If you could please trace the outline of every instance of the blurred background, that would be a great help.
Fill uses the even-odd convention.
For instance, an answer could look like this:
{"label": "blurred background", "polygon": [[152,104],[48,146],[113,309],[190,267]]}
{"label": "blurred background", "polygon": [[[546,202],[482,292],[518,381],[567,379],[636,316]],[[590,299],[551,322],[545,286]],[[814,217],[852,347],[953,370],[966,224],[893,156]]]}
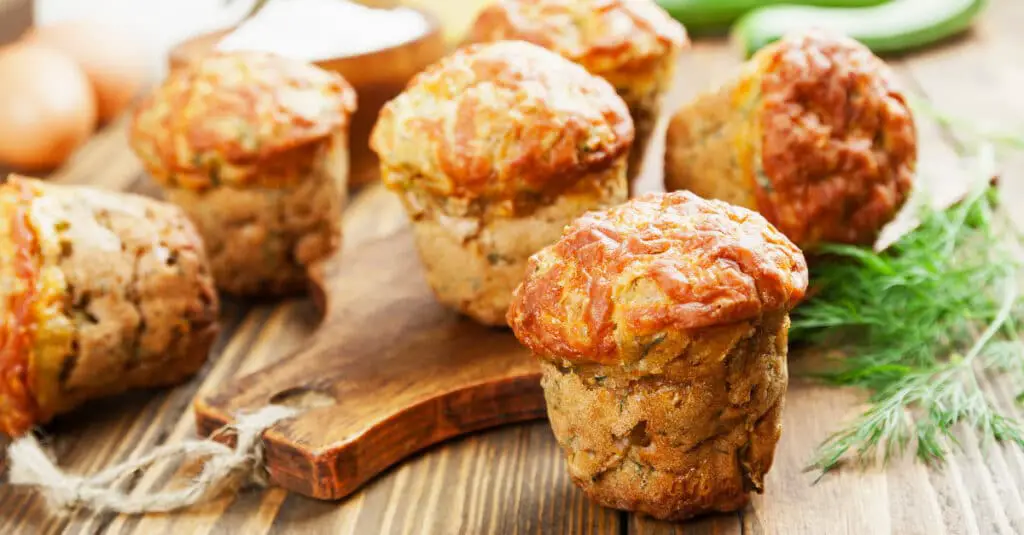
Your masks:
{"label": "blurred background", "polygon": [[0,0],[0,174],[13,170],[40,176],[60,168],[100,129],[122,117],[136,97],[174,68],[224,43],[240,49],[263,49],[308,60],[342,73],[358,90],[360,103],[352,128],[352,182],[358,184],[371,180],[378,164],[365,142],[380,106],[396,94],[411,75],[442,56],[488,0],[433,1],[429,0],[363,0],[358,2],[331,0]]}
{"label": "blurred background", "polygon": [[[41,176],[62,168],[97,131],[118,120],[145,89],[173,69],[216,48],[265,50],[309,61],[341,74],[357,89],[360,105],[352,123],[352,183],[358,185],[372,180],[378,163],[365,142],[381,105],[398,93],[411,76],[444,55],[459,41],[480,10],[494,0],[0,0],[0,177],[11,169]],[[713,0],[656,0],[669,14],[684,23],[692,35],[718,34],[713,54],[731,54],[734,64],[793,25],[827,24],[858,39],[877,52],[899,54],[964,33],[987,2],[983,0],[827,0],[799,0],[803,4],[859,6],[830,11],[806,6],[780,6],[788,0],[755,0],[720,2]],[[700,65],[705,78],[689,85],[700,89],[721,76]],[[721,37],[733,29],[731,46]]]}
{"label": "blurred background", "polygon": [[138,44],[146,48],[155,72],[162,68],[162,59],[169,48],[182,39],[190,35],[236,22],[252,7],[253,0],[237,0],[233,2],[218,0],[37,0],[0,0],[0,42],[7,43],[15,40],[33,21],[40,26],[73,20],[80,21],[92,21],[124,27],[145,36],[145,40]]}
{"label": "blurred background", "polygon": [[[32,23],[42,26],[70,21],[92,21],[120,26],[146,37],[139,45],[145,48],[154,75],[159,76],[166,68],[166,55],[173,46],[188,37],[238,23],[251,11],[258,0],[34,0],[0,0],[0,45],[15,41]],[[472,21],[477,8],[487,4],[488,0],[407,0],[401,1],[367,0],[360,3],[377,6],[390,6],[401,4],[428,9],[445,22],[446,34],[457,35]]]}

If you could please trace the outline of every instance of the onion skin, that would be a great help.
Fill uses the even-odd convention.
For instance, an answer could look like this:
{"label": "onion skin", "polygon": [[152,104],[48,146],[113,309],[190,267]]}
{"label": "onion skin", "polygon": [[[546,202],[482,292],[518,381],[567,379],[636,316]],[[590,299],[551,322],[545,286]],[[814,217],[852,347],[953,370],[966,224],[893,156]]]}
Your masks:
{"label": "onion skin", "polygon": [[92,133],[97,123],[97,108],[95,98],[87,77],[74,60],[62,53],[48,47],[21,43],[0,49],[0,162],[18,169],[32,171],[49,170],[62,164]]}
{"label": "onion skin", "polygon": [[95,22],[81,22],[70,21],[34,28],[23,37],[23,42],[50,46],[66,54],[77,62],[88,78],[95,92],[100,123],[107,123],[120,115],[140,92],[149,80],[149,67],[143,41],[124,29]]}

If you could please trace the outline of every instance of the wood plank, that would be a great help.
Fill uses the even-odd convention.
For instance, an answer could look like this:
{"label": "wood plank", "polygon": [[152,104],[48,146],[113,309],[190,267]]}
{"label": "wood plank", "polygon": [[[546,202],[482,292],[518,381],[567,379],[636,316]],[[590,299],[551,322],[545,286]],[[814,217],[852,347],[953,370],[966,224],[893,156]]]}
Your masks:
{"label": "wood plank", "polygon": [[[1024,25],[1024,7],[1018,2],[992,2],[969,39],[963,39],[912,58],[902,65],[902,70],[925,96],[940,109],[972,121],[987,120],[1024,132],[1024,107],[1018,98],[1024,77],[1024,69],[1019,60],[1024,38],[1019,32]],[[1022,453],[1017,447],[979,446],[977,434],[966,430],[960,439],[965,448],[943,469],[928,472],[932,484],[949,503],[942,510],[947,529],[952,532],[995,533],[1024,533],[1019,490],[1024,484],[1024,472],[1020,471]],[[1003,160],[1005,178],[1001,183],[1005,199],[1024,199],[1024,154],[1017,154]],[[1004,409],[1020,418],[1024,414],[1010,396],[1005,395],[1006,384],[988,383]],[[964,147],[969,140],[954,128],[946,132],[955,147]],[[1021,210],[1011,210],[1018,226],[1024,224]],[[954,503],[960,507],[948,507]]]}
{"label": "wood plank", "polygon": [[[262,307],[258,310],[266,312],[267,316],[244,354],[238,355],[235,366],[223,368],[222,373],[208,377],[195,396],[215,390],[218,386],[233,377],[245,374],[272,361],[280,356],[275,346],[284,347],[298,345],[314,328],[316,315],[308,300],[296,300],[273,307]],[[235,496],[225,496],[212,503],[194,508],[181,514],[149,515],[140,517],[118,516],[110,519],[109,530],[113,532],[135,532],[146,533],[163,531],[197,533],[213,529],[219,516],[234,507]],[[177,463],[165,463],[157,466],[135,484],[134,492],[151,492],[167,488],[169,483],[186,476],[195,468]],[[171,443],[195,437],[194,420],[189,409],[178,414],[174,428],[167,440]],[[276,514],[276,507],[280,505],[281,496],[272,494],[258,498],[254,508],[246,518],[258,514],[267,515],[270,508]],[[82,532],[90,532],[87,526],[83,526]]]}
{"label": "wood plank", "polygon": [[[556,445],[545,422],[523,426],[507,427],[461,439],[431,450],[377,479],[356,496],[340,503],[315,500],[277,490],[243,492],[216,507],[205,507],[174,515],[150,515],[126,526],[114,521],[107,533],[183,532],[187,528],[189,533],[220,533],[247,523],[251,528],[244,533],[481,533],[619,533],[621,516],[616,512],[592,505],[569,480]],[[270,510],[280,511],[272,523],[253,523],[253,515],[267,515]]]}
{"label": "wood plank", "polygon": [[[965,119],[1024,134],[1024,99],[1020,98],[1024,84],[1024,63],[1021,59],[1024,48],[1024,3],[1008,0],[997,0],[990,3],[987,11],[980,19],[970,38],[959,40],[914,57],[904,65],[904,69],[925,96],[940,109]],[[1004,158],[1002,169],[1008,172],[1002,184],[1007,199],[1024,199],[1024,153],[1019,152]],[[1011,215],[1018,226],[1024,228],[1024,211],[1014,210]],[[949,133],[952,139],[961,144],[968,139],[953,129]]]}
{"label": "wood plank", "polygon": [[[897,469],[888,469],[886,474],[889,491],[889,509],[895,532],[960,533],[1001,533],[1007,526],[997,519],[992,531],[979,530],[979,522],[987,518],[1006,517],[1000,513],[986,512],[979,508],[979,497],[988,493],[986,477],[981,473],[974,473],[969,466],[981,461],[982,457],[974,450],[953,455],[950,462],[946,467],[930,469],[913,461],[912,457],[900,460]],[[970,184],[972,171],[956,152],[963,148],[954,132],[939,127],[927,117],[918,117],[918,133],[921,144],[918,169],[919,194],[923,191],[943,206],[960,195]],[[909,90],[919,95],[927,95],[914,75],[913,66],[937,54],[944,54],[947,47],[941,46],[930,51],[892,63]],[[955,46],[958,50],[978,45],[974,40],[958,40]],[[970,432],[965,432],[962,437],[964,444],[973,444],[977,437]]]}
{"label": "wood plank", "polygon": [[456,440],[399,466],[394,472],[376,481],[361,494],[357,517],[350,533],[378,532],[374,528],[380,525],[380,533],[619,533],[620,517],[619,513],[592,505],[571,482],[562,464],[562,457],[545,422],[509,427]]}
{"label": "wood plank", "polygon": [[892,533],[887,500],[886,473],[879,471],[842,470],[816,483],[817,474],[804,472],[818,444],[842,422],[851,416],[862,398],[856,391],[820,386],[791,379],[783,420],[784,432],[776,453],[775,463],[766,483],[766,493],[753,498],[751,510],[744,514],[744,532],[756,533]]}
{"label": "wood plank", "polygon": [[328,316],[301,349],[278,364],[219,387],[215,395],[201,396],[195,406],[199,429],[205,435],[233,420],[237,412],[258,409],[274,399],[304,411],[264,432],[265,464],[272,482],[291,490],[322,499],[342,499],[380,471],[423,448],[463,433],[544,416],[544,401],[539,384],[539,366],[507,329],[493,329],[475,323],[441,306],[423,278],[411,233],[403,232],[358,248],[326,279]]}

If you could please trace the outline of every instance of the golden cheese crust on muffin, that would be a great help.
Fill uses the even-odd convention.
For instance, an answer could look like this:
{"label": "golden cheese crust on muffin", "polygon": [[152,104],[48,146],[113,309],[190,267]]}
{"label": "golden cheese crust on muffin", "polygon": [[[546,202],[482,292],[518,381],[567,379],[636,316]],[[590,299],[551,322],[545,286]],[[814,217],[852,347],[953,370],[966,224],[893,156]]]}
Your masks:
{"label": "golden cheese crust on muffin", "polygon": [[213,53],[185,68],[174,70],[165,82],[143,100],[135,112],[130,135],[133,147],[150,173],[164,185],[198,190],[223,185],[241,186],[254,185],[276,186],[291,180],[301,180],[305,173],[294,162],[312,160],[311,153],[318,151],[318,142],[346,129],[356,105],[356,92],[341,76],[307,63],[260,52]]}
{"label": "golden cheese crust on muffin", "polygon": [[912,115],[887,65],[862,45],[848,38],[816,32],[788,38],[758,58],[766,75],[762,78],[762,166],[770,184],[758,188],[758,207],[786,233],[799,242],[808,238],[847,242],[863,242],[875,239],[880,228],[894,217],[911,190],[917,154],[916,135]]}
{"label": "golden cheese crust on muffin", "polygon": [[400,196],[410,218],[426,277],[440,302],[486,325],[503,325],[513,290],[522,279],[530,255],[555,241],[564,227],[586,211],[614,205],[627,200],[626,159],[635,131],[626,105],[607,82],[553,52],[525,42],[507,41],[465,47],[413,78],[406,91],[384,107],[370,141],[380,158],[382,182]]}
{"label": "golden cheese crust on muffin", "polygon": [[608,78],[609,74],[645,71],[675,53],[687,42],[686,32],[682,26],[651,0],[499,0],[481,12],[471,30],[467,40],[471,42],[487,42],[512,39],[531,42],[553,51],[583,66],[593,74]]}
{"label": "golden cheese crust on muffin", "polygon": [[348,173],[348,126],[355,104],[355,91],[338,75],[310,64],[264,53],[215,53],[171,73],[168,79],[150,95],[136,112],[131,133],[132,147],[150,172],[165,188],[166,198],[182,207],[197,226],[206,243],[217,284],[224,291],[239,295],[283,295],[306,288],[308,267],[335,252],[341,241],[340,213],[346,200]]}
{"label": "golden cheese crust on muffin", "polygon": [[916,133],[912,114],[887,65],[861,44],[846,37],[815,31],[791,35],[757,53],[737,78],[719,90],[703,96],[676,113],[669,127],[666,149],[666,186],[670,189],[688,189],[703,196],[720,198],[757,210],[801,247],[812,247],[821,242],[870,243],[903,205],[911,190],[917,155]]}
{"label": "golden cheese crust on muffin", "polygon": [[757,213],[718,201],[706,200],[686,191],[667,194],[647,194],[610,210],[586,214],[567,228],[557,243],[538,252],[530,259],[527,278],[515,293],[507,319],[520,341],[542,358],[609,364],[635,361],[644,356],[647,345],[667,331],[680,331],[736,322],[756,317],[771,311],[791,309],[803,297],[808,279],[806,263],[800,250]]}
{"label": "golden cheese crust on muffin", "polygon": [[0,432],[15,436],[87,400],[135,388],[174,384],[195,372],[206,359],[217,332],[218,300],[200,237],[181,210],[172,205],[132,195],[95,190],[87,187],[53,185],[13,176],[0,186],[0,355]]}
{"label": "golden cheese crust on muffin", "polygon": [[470,200],[507,201],[557,193],[574,185],[581,176],[610,167],[628,150],[633,139],[633,125],[625,105],[609,84],[559,56],[529,43],[509,41],[465,47],[417,75],[404,92],[383,108],[371,137],[371,146],[381,159],[384,185],[400,192],[415,187],[436,195]]}
{"label": "golden cheese crust on muffin", "polygon": [[482,11],[470,29],[467,41],[476,43],[506,40],[522,40],[541,46],[581,65],[594,75],[602,77],[614,86],[629,108],[634,124],[635,134],[628,161],[628,176],[631,180],[639,174],[647,146],[654,132],[664,96],[671,86],[679,53],[688,43],[685,29],[651,0],[500,0]]}

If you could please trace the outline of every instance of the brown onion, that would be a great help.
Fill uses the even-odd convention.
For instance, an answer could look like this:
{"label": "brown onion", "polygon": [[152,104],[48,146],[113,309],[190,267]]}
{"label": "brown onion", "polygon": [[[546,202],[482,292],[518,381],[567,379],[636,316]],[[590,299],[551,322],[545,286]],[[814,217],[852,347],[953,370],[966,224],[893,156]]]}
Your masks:
{"label": "brown onion", "polygon": [[86,75],[74,60],[62,53],[44,46],[22,43],[0,49],[0,163],[26,170],[43,170],[58,166],[90,136],[96,124],[97,108],[94,95]]}

